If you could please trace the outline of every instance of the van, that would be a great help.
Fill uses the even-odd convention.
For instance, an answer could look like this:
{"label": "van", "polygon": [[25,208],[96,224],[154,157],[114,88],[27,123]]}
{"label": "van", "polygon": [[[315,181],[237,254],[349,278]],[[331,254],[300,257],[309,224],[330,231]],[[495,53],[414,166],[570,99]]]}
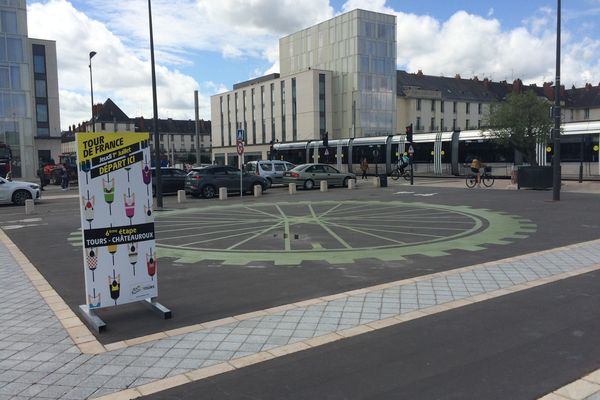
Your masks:
{"label": "van", "polygon": [[271,161],[263,160],[258,161],[251,161],[246,164],[246,171],[256,175],[261,176],[267,180],[269,187],[273,184],[283,184],[283,176],[284,172],[288,171],[295,167],[295,165],[289,162],[276,160]]}

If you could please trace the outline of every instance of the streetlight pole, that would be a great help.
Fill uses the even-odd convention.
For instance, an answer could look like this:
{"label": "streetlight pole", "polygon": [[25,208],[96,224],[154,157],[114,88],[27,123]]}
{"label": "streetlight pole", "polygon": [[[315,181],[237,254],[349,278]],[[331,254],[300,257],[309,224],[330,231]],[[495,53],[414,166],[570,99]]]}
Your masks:
{"label": "streetlight pole", "polygon": [[160,142],[158,130],[158,117],[157,94],[156,82],[155,63],[152,21],[151,0],[148,0],[149,20],[150,43],[151,59],[152,94],[153,96],[153,127],[155,154],[156,188],[156,192],[157,208],[159,209],[163,208],[162,188],[161,184],[162,180],[160,153]]}
{"label": "streetlight pole", "polygon": [[95,132],[95,116],[94,109],[93,88],[92,67],[91,59],[97,54],[94,50],[89,53],[89,60],[90,80],[91,96],[92,116],[92,132]]}
{"label": "streetlight pole", "polygon": [[554,120],[553,139],[554,147],[553,170],[553,201],[560,201],[561,178],[560,157],[560,124],[561,120],[560,99],[560,71],[561,21],[561,0],[557,0],[557,27],[556,50],[556,73],[554,97]]}

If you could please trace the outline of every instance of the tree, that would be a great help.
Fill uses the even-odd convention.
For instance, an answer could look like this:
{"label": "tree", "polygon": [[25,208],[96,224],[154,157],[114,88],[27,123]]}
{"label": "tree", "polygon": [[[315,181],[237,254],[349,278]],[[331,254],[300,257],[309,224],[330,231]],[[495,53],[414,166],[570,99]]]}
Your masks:
{"label": "tree", "polygon": [[532,90],[518,94],[510,93],[504,101],[492,105],[485,124],[494,139],[502,144],[509,145],[524,154],[532,165],[537,166],[536,153],[536,143],[545,143],[549,139],[553,123],[550,111],[550,102],[545,98],[538,97]]}

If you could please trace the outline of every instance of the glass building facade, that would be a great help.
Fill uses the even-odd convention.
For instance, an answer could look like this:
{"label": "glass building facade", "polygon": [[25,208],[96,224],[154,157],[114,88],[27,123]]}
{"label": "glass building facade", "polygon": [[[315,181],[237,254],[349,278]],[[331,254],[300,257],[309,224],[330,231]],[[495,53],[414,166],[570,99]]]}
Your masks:
{"label": "glass building facade", "polygon": [[280,39],[280,61],[281,75],[285,76],[312,68],[332,71],[333,134],[334,138],[384,135],[397,133],[396,124],[396,20],[395,16],[362,10],[354,10],[314,26]]}

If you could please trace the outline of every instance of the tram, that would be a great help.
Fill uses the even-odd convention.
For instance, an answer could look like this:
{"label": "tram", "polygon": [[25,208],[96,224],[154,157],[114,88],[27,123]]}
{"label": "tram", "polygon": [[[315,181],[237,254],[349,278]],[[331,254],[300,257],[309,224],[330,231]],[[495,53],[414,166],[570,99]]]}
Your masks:
{"label": "tram", "polygon": [[[275,144],[273,158],[284,160],[297,164],[312,162],[318,162],[330,164],[343,171],[358,172],[361,158],[365,157],[369,165],[369,173],[391,173],[401,153],[409,151],[409,146],[413,147],[414,154],[413,159],[415,171],[420,174],[445,175],[464,175],[473,156],[477,156],[493,169],[495,177],[510,176],[514,166],[528,163],[526,156],[508,146],[499,144],[488,132],[481,130],[468,130],[463,131],[414,134],[413,143],[406,142],[406,135],[396,135],[330,140],[326,149],[321,141],[308,141]],[[600,121],[564,123],[561,129],[561,163],[563,176],[578,175],[580,165],[584,165],[584,177],[600,176],[600,165],[598,148],[600,139]],[[551,142],[538,144],[536,151],[537,165],[550,165],[553,153],[553,146]]]}

